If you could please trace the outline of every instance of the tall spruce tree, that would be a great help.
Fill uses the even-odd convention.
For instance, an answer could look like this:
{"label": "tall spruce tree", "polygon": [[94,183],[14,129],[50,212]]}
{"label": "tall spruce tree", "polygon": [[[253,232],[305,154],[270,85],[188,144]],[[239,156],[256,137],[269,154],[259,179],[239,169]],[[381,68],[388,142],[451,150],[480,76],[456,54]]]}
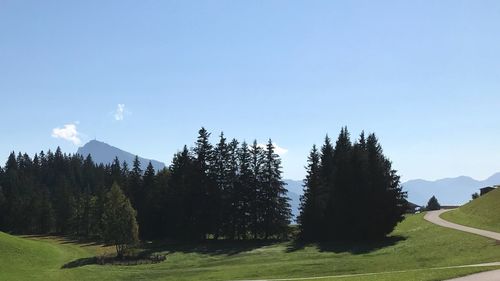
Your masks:
{"label": "tall spruce tree", "polygon": [[249,150],[250,154],[250,169],[252,173],[251,178],[249,183],[250,187],[249,198],[249,208],[251,220],[250,221],[250,229],[252,233],[253,238],[256,239],[261,235],[262,235],[264,227],[263,222],[263,211],[264,203],[263,205],[262,182],[262,164],[264,155],[263,149],[258,145],[257,140],[255,140]]}
{"label": "tall spruce tree", "polygon": [[429,200],[426,206],[426,210],[432,211],[433,210],[437,210],[441,209],[441,205],[440,204],[435,196],[432,196]]}
{"label": "tall spruce tree", "polygon": [[266,239],[273,236],[284,237],[287,231],[291,216],[291,210],[288,197],[286,196],[287,192],[285,184],[282,180],[281,162],[278,155],[275,153],[274,146],[271,139],[269,139],[264,153],[262,173],[261,195],[262,205],[262,221],[264,238]]}
{"label": "tall spruce tree", "polygon": [[251,164],[252,158],[247,144],[244,140],[238,152],[238,161],[239,165],[238,168],[239,172],[237,180],[235,184],[234,201],[235,208],[234,221],[236,229],[236,237],[240,239],[246,239],[250,233],[252,224],[253,217],[252,212],[254,208],[252,200],[255,196],[252,183],[254,178],[252,169],[251,168]]}
{"label": "tall spruce tree", "polygon": [[143,206],[140,205],[143,204],[143,194],[141,186],[142,186],[142,176],[143,172],[141,168],[141,164],[138,156],[136,155],[133,162],[132,169],[129,176],[128,181],[128,187],[124,189],[126,195],[131,201],[132,205],[135,209],[139,209]]}
{"label": "tall spruce tree", "polygon": [[213,208],[212,213],[213,216],[212,221],[212,231],[217,239],[222,234],[227,234],[231,226],[228,224],[226,219],[230,216],[230,184],[231,177],[229,148],[223,133],[220,134],[219,142],[215,147],[213,153],[213,157],[210,170],[211,176],[214,181],[215,187],[213,190],[214,194],[210,194],[211,202],[210,208]]}
{"label": "tall spruce tree", "polygon": [[142,209],[138,211],[138,222],[141,227],[140,232],[141,238],[146,239],[150,239],[154,237],[155,219],[156,213],[154,202],[155,176],[155,170],[150,161],[144,173],[142,181],[143,203]]}
{"label": "tall spruce tree", "polygon": [[304,240],[315,240],[320,238],[321,232],[320,228],[323,224],[320,218],[324,217],[325,202],[321,202],[322,198],[320,192],[320,183],[321,185],[320,176],[320,154],[315,145],[313,147],[308,158],[308,162],[306,169],[307,174],[304,183],[304,192],[300,199],[300,213],[297,220],[298,220],[300,232],[300,238]]}
{"label": "tall spruce tree", "polygon": [[196,197],[192,199],[197,203],[197,208],[192,208],[193,214],[198,225],[198,229],[204,238],[209,234],[217,235],[218,231],[218,225],[220,193],[218,192],[217,187],[211,175],[211,171],[210,171],[213,161],[213,147],[209,141],[210,134],[203,126],[198,133],[198,137],[193,150],[195,159],[194,163],[195,171],[193,175],[197,181],[189,186],[193,189],[193,193]]}

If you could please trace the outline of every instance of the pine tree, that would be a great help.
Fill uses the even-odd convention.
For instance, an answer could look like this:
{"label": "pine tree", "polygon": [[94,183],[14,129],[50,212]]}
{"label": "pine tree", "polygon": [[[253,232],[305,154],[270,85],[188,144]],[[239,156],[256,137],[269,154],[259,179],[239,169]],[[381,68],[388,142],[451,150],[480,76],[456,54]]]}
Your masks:
{"label": "pine tree", "polygon": [[236,238],[237,234],[237,229],[238,199],[237,190],[239,165],[238,158],[238,142],[235,138],[228,144],[228,151],[227,178],[227,182],[225,191],[224,210],[223,217],[225,222],[224,226],[224,232],[225,236],[231,239]]}
{"label": "pine tree", "polygon": [[371,228],[366,232],[370,235],[365,239],[379,239],[390,233],[398,223],[404,219],[404,213],[406,209],[406,192],[403,192],[400,183],[400,178],[392,167],[390,160],[386,158],[376,136],[372,133],[367,137],[368,177],[370,186],[367,192],[372,204],[370,215],[366,218]]}
{"label": "pine tree", "polygon": [[209,234],[217,235],[219,215],[219,201],[220,196],[216,184],[211,176],[210,168],[211,168],[213,160],[213,147],[209,141],[210,133],[203,127],[199,130],[199,134],[193,150],[195,159],[194,163],[196,169],[194,172],[195,181],[189,187],[196,190],[192,191],[194,197],[193,199],[196,205],[192,208],[194,219],[198,225],[199,231],[203,233],[204,238]]}
{"label": "pine tree", "polygon": [[132,169],[130,172],[129,177],[127,182],[128,186],[125,193],[130,200],[134,209],[140,209],[142,208],[141,204],[143,204],[143,194],[141,186],[142,186],[142,174],[143,172],[141,168],[141,164],[138,156],[136,155],[133,162]]}
{"label": "pine tree", "polygon": [[299,218],[301,237],[306,240],[372,240],[382,238],[393,230],[396,225],[403,219],[406,203],[406,193],[402,191],[399,178],[390,161],[386,158],[378,141],[374,134],[370,134],[367,139],[362,132],[357,143],[351,143],[347,128],[342,128],[334,149],[327,136],[320,155],[314,149],[309,156],[307,170],[307,177],[305,181],[305,191],[301,201],[301,213]]}
{"label": "pine tree", "polygon": [[351,197],[352,180],[352,171],[350,163],[352,146],[347,128],[342,128],[335,145],[333,156],[333,169],[331,172],[333,175],[333,186],[329,192],[330,194],[327,209],[327,221],[332,222],[329,226],[328,235],[331,237],[337,237],[343,239],[349,238],[351,234],[347,229],[350,229],[349,224],[353,224],[348,211],[351,206],[351,201],[353,197]]}
{"label": "pine tree", "polygon": [[219,142],[214,149],[212,156],[213,158],[210,164],[210,175],[216,187],[209,191],[210,204],[212,220],[212,231],[217,239],[220,234],[227,233],[230,226],[226,223],[230,213],[229,189],[230,181],[230,162],[228,148],[224,135],[221,131]]}
{"label": "pine tree", "polygon": [[253,172],[251,168],[251,155],[247,143],[243,142],[239,151],[238,150],[239,174],[235,185],[234,200],[235,210],[236,208],[234,223],[236,227],[236,236],[241,239],[246,239],[250,231],[251,223],[253,218],[252,213],[254,208],[251,201],[255,196],[253,186]]}
{"label": "pine tree", "polygon": [[138,230],[139,228],[136,219],[136,213],[127,197],[124,194],[118,184],[114,183],[111,188],[111,189],[106,195],[105,207],[102,219],[103,219],[103,231],[102,236],[106,242],[115,245],[118,257],[122,257],[127,248],[136,244],[139,242],[138,235]]}
{"label": "pine tree", "polygon": [[263,162],[261,190],[262,206],[262,218],[264,237],[266,239],[272,236],[284,237],[287,231],[287,228],[290,222],[291,214],[290,204],[288,203],[289,199],[286,195],[287,191],[285,187],[285,183],[282,181],[281,162],[278,155],[274,151],[274,146],[271,139],[269,139],[265,150]]}
{"label": "pine tree", "polygon": [[144,202],[143,209],[138,210],[138,221],[141,226],[141,231],[140,233],[142,238],[147,238],[149,239],[153,237],[154,229],[155,225],[153,216],[156,214],[153,211],[154,206],[153,202],[154,200],[155,176],[155,170],[150,161],[144,173],[143,180],[143,186],[142,190],[143,192]]}
{"label": "pine tree", "polygon": [[433,210],[437,210],[441,209],[441,205],[439,203],[436,197],[434,196],[432,196],[429,200],[426,206],[426,210],[432,211]]}
{"label": "pine tree", "polygon": [[250,163],[249,168],[252,172],[249,184],[251,188],[249,194],[249,208],[251,220],[250,221],[250,229],[255,240],[263,233],[263,210],[262,187],[262,171],[263,151],[255,139],[252,145],[249,150],[250,156]]}
{"label": "pine tree", "polygon": [[167,213],[169,224],[169,229],[170,237],[183,240],[198,240],[206,238],[207,230],[206,202],[207,195],[205,190],[200,187],[200,177],[204,176],[200,174],[199,165],[196,160],[190,154],[190,153],[185,145],[183,150],[175,155],[170,167],[171,175],[169,182],[168,200],[166,205],[170,207]]}
{"label": "pine tree", "polygon": [[300,214],[297,220],[298,220],[300,232],[300,238],[307,241],[319,239],[321,235],[319,227],[324,224],[321,220],[324,215],[325,203],[321,202],[320,185],[320,154],[315,145],[313,147],[308,158],[308,163],[306,169],[307,174],[304,183],[304,192],[300,199]]}

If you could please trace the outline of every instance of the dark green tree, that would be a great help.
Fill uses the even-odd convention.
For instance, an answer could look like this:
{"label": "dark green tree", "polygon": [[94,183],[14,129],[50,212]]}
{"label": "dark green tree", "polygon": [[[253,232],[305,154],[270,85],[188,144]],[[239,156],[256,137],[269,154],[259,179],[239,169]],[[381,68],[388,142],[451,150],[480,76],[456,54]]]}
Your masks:
{"label": "dark green tree", "polygon": [[118,184],[114,183],[111,188],[111,189],[106,195],[104,212],[102,217],[103,223],[103,229],[102,238],[108,243],[115,245],[118,257],[122,257],[124,252],[127,248],[135,245],[139,242],[138,233],[139,228],[136,219],[136,212],[132,207],[130,202],[121,189]]}
{"label": "dark green tree", "polygon": [[319,236],[321,232],[320,227],[322,224],[321,218],[324,217],[325,204],[324,195],[322,199],[320,192],[321,185],[320,172],[320,154],[315,145],[313,147],[308,158],[308,163],[306,167],[306,177],[304,181],[304,192],[300,199],[300,213],[297,219],[299,224],[300,234],[300,238],[304,240],[315,240],[320,238]]}
{"label": "dark green tree", "polygon": [[240,149],[238,151],[238,161],[239,165],[238,167],[239,173],[235,184],[234,199],[234,206],[235,210],[234,217],[234,223],[236,230],[235,237],[242,239],[246,239],[250,231],[251,223],[253,218],[252,213],[254,207],[251,200],[255,197],[254,191],[252,183],[254,178],[252,169],[251,168],[251,155],[247,143],[243,142]]}
{"label": "dark green tree", "polygon": [[199,231],[203,233],[203,237],[207,237],[208,234],[218,235],[220,210],[220,193],[215,182],[211,174],[211,170],[214,159],[214,154],[213,147],[209,141],[210,133],[203,127],[199,130],[197,140],[193,149],[195,171],[192,175],[194,180],[190,185],[193,203],[196,207],[191,208],[193,219],[198,225],[197,227]]}
{"label": "dark green tree", "polygon": [[143,188],[142,188],[144,204],[143,203],[142,209],[138,210],[138,221],[141,226],[141,238],[145,238],[150,239],[154,237],[155,220],[154,216],[156,216],[155,203],[154,197],[155,187],[155,171],[150,161],[144,173],[142,181]]}
{"label": "dark green tree", "polygon": [[285,184],[282,180],[281,161],[278,155],[275,153],[274,146],[271,139],[269,139],[264,152],[262,171],[262,175],[261,192],[260,196],[262,201],[262,214],[263,234],[265,239],[272,237],[285,237],[291,217],[291,210],[288,197],[286,196],[287,192]]}
{"label": "dark green tree", "polygon": [[248,201],[250,214],[250,218],[251,218],[249,227],[252,233],[253,238],[256,239],[263,234],[264,230],[263,219],[263,206],[264,208],[262,189],[262,165],[264,156],[264,152],[255,139],[252,145],[249,150],[250,155],[250,159],[249,168],[252,172],[250,180],[248,183],[250,187]]}
{"label": "dark green tree", "polygon": [[441,206],[438,201],[436,197],[434,196],[432,196],[429,200],[426,206],[426,210],[430,211],[434,210],[438,210],[441,209]]}

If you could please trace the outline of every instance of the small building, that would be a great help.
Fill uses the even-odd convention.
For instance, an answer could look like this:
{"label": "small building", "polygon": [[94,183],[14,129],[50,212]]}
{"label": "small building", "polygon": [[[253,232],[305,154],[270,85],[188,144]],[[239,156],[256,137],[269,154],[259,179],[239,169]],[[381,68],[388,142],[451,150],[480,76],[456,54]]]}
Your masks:
{"label": "small building", "polygon": [[421,206],[418,205],[411,202],[407,201],[407,205],[406,213],[409,214],[414,214],[420,211],[421,210]]}
{"label": "small building", "polygon": [[480,196],[482,196],[487,193],[495,189],[496,187],[489,186],[487,187],[481,188],[480,191]]}

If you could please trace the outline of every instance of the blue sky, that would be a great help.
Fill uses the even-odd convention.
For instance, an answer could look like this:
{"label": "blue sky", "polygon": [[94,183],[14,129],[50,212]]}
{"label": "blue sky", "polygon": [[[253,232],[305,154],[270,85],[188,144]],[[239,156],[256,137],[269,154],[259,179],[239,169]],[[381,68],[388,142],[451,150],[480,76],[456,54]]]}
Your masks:
{"label": "blue sky", "polygon": [[[347,125],[354,136],[363,129],[377,134],[386,153],[405,180],[416,178],[432,179],[464,175],[482,179],[500,170],[500,1],[148,1],[4,1],[0,3],[0,159],[5,159],[11,150],[31,153],[59,146],[66,152],[76,152],[78,139],[82,143],[95,138],[142,156],[170,163],[173,154],[185,144],[192,144],[200,127],[204,126],[216,136],[222,129],[228,137],[265,142],[269,137],[287,152],[282,155],[285,178],[303,178],[306,158],[313,143],[321,144],[327,132],[335,138],[341,126]],[[122,104],[122,115],[114,116]]]}

